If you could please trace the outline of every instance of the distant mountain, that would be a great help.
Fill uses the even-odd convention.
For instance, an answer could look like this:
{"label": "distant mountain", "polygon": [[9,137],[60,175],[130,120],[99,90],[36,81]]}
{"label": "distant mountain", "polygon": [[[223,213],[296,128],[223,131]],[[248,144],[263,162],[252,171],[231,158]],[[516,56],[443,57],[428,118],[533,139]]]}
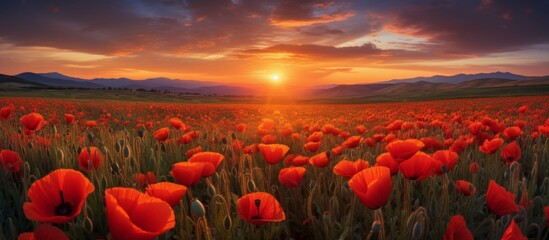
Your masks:
{"label": "distant mountain", "polygon": [[56,72],[51,72],[47,73],[37,73],[37,75],[38,75],[49,78],[60,79],[64,80],[81,81],[88,81],[85,79],[77,78],[64,75],[60,73]]}
{"label": "distant mountain", "polygon": [[37,83],[20,78],[12,76],[0,74],[0,84],[1,88],[14,88],[35,87],[47,87],[47,85],[45,85]]}
{"label": "distant mountain", "polygon": [[104,88],[105,86],[97,84],[92,82],[82,81],[69,80],[65,79],[51,78],[47,77],[34,73],[29,72],[25,72],[14,76],[20,78],[33,82],[53,87],[62,87],[85,88]]}
{"label": "distant mountain", "polygon": [[164,78],[153,78],[142,80],[134,80],[126,78],[96,78],[88,81],[90,81],[104,86],[108,86],[118,88],[122,87],[123,88],[127,87],[130,88],[144,88],[148,89],[157,88],[163,86],[170,86],[174,88],[186,88],[190,89],[209,86],[214,86],[221,85],[220,83],[203,81],[187,80],[174,79]]}
{"label": "distant mountain", "polygon": [[[549,87],[549,76],[541,77],[528,77],[506,72],[495,72],[496,73],[461,74],[450,76],[438,76],[393,80],[378,83],[368,84],[342,85],[328,85],[309,87],[292,87],[292,96],[299,100],[332,99],[374,99],[382,101],[394,99],[422,99],[430,97],[459,96],[480,96],[488,92],[494,94],[502,90],[508,92],[527,93],[534,90],[545,93]],[[8,86],[35,87],[69,87],[98,89],[107,87],[167,91],[178,93],[188,93],[208,95],[259,96],[256,89],[262,86],[249,85],[244,86],[228,85],[212,82],[163,78],[153,78],[142,80],[136,80],[125,78],[97,78],[88,80],[68,76],[55,72],[36,74],[37,73],[26,72],[14,76],[0,75],[1,86]]]}
{"label": "distant mountain", "polygon": [[491,73],[466,74],[460,74],[451,76],[447,76],[437,75],[429,77],[420,77],[404,79],[396,79],[385,81],[385,83],[401,83],[406,82],[410,83],[419,82],[446,83],[458,83],[472,80],[481,79],[497,78],[501,79],[518,80],[522,80],[530,78],[526,76],[518,75],[508,72],[495,72]]}
{"label": "distant mountain", "polygon": [[[397,99],[418,99],[431,96],[440,96],[445,95],[450,96],[455,93],[456,96],[466,93],[476,94],[482,96],[481,92],[497,92],[497,88],[510,88],[515,87],[540,86],[544,86],[543,89],[547,89],[549,85],[549,76],[544,77],[526,77],[521,80],[497,78],[485,78],[463,81],[456,83],[422,81],[416,82],[406,82],[382,83],[347,85],[340,85],[332,88],[311,90],[306,94],[301,95],[300,99],[379,99],[384,100]],[[537,89],[541,92],[546,90]],[[477,74],[483,76],[487,74]]]}

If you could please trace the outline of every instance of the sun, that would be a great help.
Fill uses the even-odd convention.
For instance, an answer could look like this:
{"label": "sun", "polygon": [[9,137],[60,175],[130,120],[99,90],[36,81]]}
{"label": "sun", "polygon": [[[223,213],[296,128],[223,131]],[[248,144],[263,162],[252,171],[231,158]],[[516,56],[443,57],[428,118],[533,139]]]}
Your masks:
{"label": "sun", "polygon": [[280,81],[280,76],[277,74],[273,74],[271,77],[271,82],[274,83],[279,83]]}

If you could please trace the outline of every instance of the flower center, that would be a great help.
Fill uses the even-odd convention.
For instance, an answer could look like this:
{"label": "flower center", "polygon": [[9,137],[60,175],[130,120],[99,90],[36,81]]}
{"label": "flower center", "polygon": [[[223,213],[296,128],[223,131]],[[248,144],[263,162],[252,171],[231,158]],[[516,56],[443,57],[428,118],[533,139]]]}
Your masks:
{"label": "flower center", "polygon": [[60,198],[61,200],[61,204],[57,205],[55,208],[55,214],[58,216],[70,216],[72,212],[72,207],[69,203],[64,201],[63,191],[59,191]]}
{"label": "flower center", "polygon": [[259,199],[257,199],[253,202],[255,202],[255,205],[257,209],[257,215],[252,217],[252,219],[262,219],[262,217],[260,215],[260,208],[261,200]]}

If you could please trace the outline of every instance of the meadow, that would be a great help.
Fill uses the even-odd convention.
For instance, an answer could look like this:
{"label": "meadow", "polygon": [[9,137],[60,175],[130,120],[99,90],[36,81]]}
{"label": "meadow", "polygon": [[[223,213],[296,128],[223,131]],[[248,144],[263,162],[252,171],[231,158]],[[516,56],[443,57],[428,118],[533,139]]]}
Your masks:
{"label": "meadow", "polygon": [[549,96],[504,97],[362,104],[315,104],[277,105],[256,103],[212,104],[185,104],[174,102],[111,100],[78,100],[37,97],[32,98],[0,97],[0,239],[110,239],[449,239],[549,239]]}

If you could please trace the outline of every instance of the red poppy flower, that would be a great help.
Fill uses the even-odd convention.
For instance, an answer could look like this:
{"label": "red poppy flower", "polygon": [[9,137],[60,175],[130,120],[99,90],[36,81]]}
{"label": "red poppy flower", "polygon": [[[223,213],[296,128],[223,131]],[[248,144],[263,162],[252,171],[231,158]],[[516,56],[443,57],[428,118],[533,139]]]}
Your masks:
{"label": "red poppy flower", "polygon": [[283,184],[288,188],[297,187],[300,183],[306,172],[306,168],[302,167],[287,167],[289,168],[284,168],[280,170],[278,177],[279,181]]}
{"label": "red poppy flower", "polygon": [[62,230],[56,227],[49,224],[40,224],[35,230],[34,232],[29,232],[23,233],[19,235],[18,240],[67,240],[69,239]]}
{"label": "red poppy flower", "polygon": [[490,181],[486,195],[486,201],[489,209],[497,215],[502,216],[515,212],[520,211],[515,203],[516,196],[512,193],[505,190],[505,188],[497,184],[494,180],[490,180]]}
{"label": "red poppy flower", "polygon": [[432,158],[434,159],[433,164],[434,170],[437,175],[440,175],[447,172],[451,171],[457,163],[459,158],[459,156],[457,153],[450,150],[439,150],[434,153]]}
{"label": "red poppy flower", "polygon": [[420,141],[416,139],[408,139],[404,141],[400,140],[396,140],[391,142],[387,145],[385,149],[390,153],[394,160],[400,163],[401,162],[406,160],[410,158],[415,154],[421,149],[424,147],[424,144]]}
{"label": "red poppy flower", "polygon": [[[288,158],[285,159],[285,163],[286,165],[301,166],[305,165],[309,162],[309,158],[305,156],[297,155],[293,155],[292,157]],[[290,155],[292,155],[291,153]]]}
{"label": "red poppy flower", "polygon": [[503,234],[501,238],[501,240],[526,240],[529,239],[525,237],[522,232],[518,225],[516,224],[515,220],[512,220],[510,224]]}
{"label": "red poppy flower", "polygon": [[12,114],[12,113],[15,108],[13,105],[9,105],[11,106],[2,107],[0,110],[0,119],[2,120],[6,120],[10,118]]}
{"label": "red poppy flower", "polygon": [[165,127],[160,129],[159,129],[154,132],[153,135],[154,138],[159,141],[165,141],[169,136],[169,129]]}
{"label": "red poppy flower", "polygon": [[133,175],[133,179],[137,184],[140,188],[146,185],[147,184],[152,184],[156,183],[156,178],[155,174],[149,171],[145,174],[141,173],[135,174]]}
{"label": "red poppy flower", "polygon": [[208,167],[215,170],[212,164],[201,162],[180,162],[174,164],[172,169],[170,173],[177,181],[179,183],[188,187],[192,186],[199,182],[203,173],[205,168]]}
{"label": "red poppy flower", "polygon": [[433,170],[432,166],[434,160],[427,154],[422,152],[418,152],[409,159],[400,163],[399,168],[400,170],[407,179],[413,180],[420,181],[432,175]]}
{"label": "red poppy flower", "polygon": [[355,161],[343,160],[337,163],[333,168],[334,175],[335,174],[346,178],[351,178],[357,173],[363,170],[364,169],[368,168],[369,164],[368,162],[361,159],[359,159]]}
{"label": "red poppy flower", "polygon": [[342,146],[338,146],[331,149],[331,154],[339,156],[340,155],[343,153],[343,148]]}
{"label": "red poppy flower", "polygon": [[201,146],[198,146],[198,147],[190,149],[186,152],[186,154],[187,158],[191,158],[194,154],[202,152],[203,150]]}
{"label": "red poppy flower", "polygon": [[94,169],[98,169],[101,165],[103,159],[103,155],[97,147],[86,147],[81,150],[81,151],[78,157],[78,160],[79,168],[84,171],[90,171]]}
{"label": "red poppy flower", "polygon": [[321,132],[314,132],[307,138],[307,142],[320,142],[321,138],[322,140],[323,134],[322,132]]}
{"label": "red poppy flower", "polygon": [[86,120],[86,125],[90,128],[92,128],[96,126],[97,125],[97,121],[92,120],[88,120],[87,122]]}
{"label": "red poppy flower", "polygon": [[281,135],[285,137],[289,137],[293,134],[293,130],[292,126],[288,123],[286,123],[282,128],[280,132]]}
{"label": "red poppy flower", "polygon": [[201,152],[193,155],[188,161],[191,162],[201,162],[206,163],[212,165],[212,167],[205,167],[203,173],[202,172],[202,177],[208,177],[214,175],[216,170],[224,159],[224,157],[222,154],[214,152]]}
{"label": "red poppy flower", "polygon": [[454,141],[450,148],[450,150],[455,151],[453,152],[459,153],[465,150],[469,144],[470,143],[464,140],[459,139],[455,141]]}
{"label": "red poppy flower", "polygon": [[94,185],[81,173],[71,169],[59,169],[54,171],[42,178],[34,182],[29,189],[27,195],[31,201],[24,203],[23,208],[25,215],[28,219],[41,222],[62,223],[69,222],[80,214],[84,202],[88,195],[94,191]]}
{"label": "red poppy flower", "polygon": [[362,139],[362,137],[360,136],[353,136],[349,138],[342,143],[342,146],[346,148],[356,148],[360,143]]}
{"label": "red poppy flower", "polygon": [[282,160],[283,156],[289,151],[289,147],[285,145],[281,144],[259,144],[258,147],[265,161],[269,164],[275,164]]}
{"label": "red poppy flower", "polygon": [[392,175],[396,175],[398,172],[399,171],[398,162],[395,161],[390,154],[391,153],[382,153],[376,158],[376,162],[375,166],[382,166],[390,168],[391,174]]}
{"label": "red poppy flower", "polygon": [[320,142],[307,142],[304,146],[305,149],[312,153],[318,151],[320,147]]}
{"label": "red poppy flower", "polygon": [[463,180],[457,180],[456,182],[457,190],[461,191],[465,196],[470,196],[475,194],[476,192],[476,187],[471,183],[467,181]]}
{"label": "red poppy flower", "polygon": [[[309,163],[314,166],[318,167],[323,168],[329,165],[330,159],[325,151],[315,155],[310,158],[309,159]],[[294,160],[295,162],[295,159]]]}
{"label": "red poppy flower", "polygon": [[116,187],[105,190],[105,197],[107,217],[110,233],[113,240],[128,239],[153,239],[171,229],[175,226],[175,216],[173,211],[169,204],[160,199],[148,195],[131,188],[126,188]]}
{"label": "red poppy flower", "polygon": [[254,193],[247,194],[238,199],[237,204],[237,208],[239,216],[244,220],[251,223],[256,225],[260,225],[271,222],[279,222],[285,220],[285,214],[280,204],[271,194],[264,192],[256,192]]}
{"label": "red poppy flower", "polygon": [[68,124],[73,124],[74,122],[75,116],[72,114],[64,114],[65,122]]}
{"label": "red poppy flower", "polygon": [[465,219],[460,215],[456,215],[451,218],[447,228],[443,237],[443,240],[473,240],[474,238],[472,234],[468,228]]}
{"label": "red poppy flower", "polygon": [[42,115],[38,113],[31,113],[26,115],[25,115],[20,118],[20,121],[23,125],[26,130],[35,131],[39,130],[43,125],[44,123],[44,119]]}
{"label": "red poppy flower", "polygon": [[510,140],[514,140],[522,135],[523,133],[520,127],[516,126],[512,127],[510,127],[506,128],[503,132],[503,134],[506,138]]}
{"label": "red poppy flower", "polygon": [[352,177],[349,182],[349,186],[358,197],[362,204],[371,209],[377,209],[386,204],[389,199],[392,189],[392,182],[389,168],[381,166],[375,166],[373,167],[364,169]]}
{"label": "red poppy flower", "polygon": [[498,151],[498,150],[504,142],[504,140],[500,138],[495,138],[491,140],[487,140],[489,139],[484,140],[483,145],[479,147],[480,151],[484,152],[484,153],[489,155],[494,153]]}
{"label": "red poppy flower", "polygon": [[9,150],[1,150],[0,153],[0,162],[1,162],[3,166],[3,170],[6,172],[10,172],[14,174],[18,174],[20,172],[23,161],[19,155],[17,154],[19,153]]}
{"label": "red poppy flower", "polygon": [[358,125],[360,126],[356,126],[355,129],[357,132],[357,133],[361,134],[365,134],[363,133],[367,132],[367,128],[363,125]]}
{"label": "red poppy flower", "polygon": [[275,144],[277,141],[277,137],[275,135],[271,135],[267,134],[268,135],[264,135],[261,139],[261,142],[264,144]]}
{"label": "red poppy flower", "polygon": [[236,131],[240,132],[242,132],[240,133],[245,132],[246,128],[246,125],[241,123],[241,124],[236,125]]}
{"label": "red poppy flower", "polygon": [[244,146],[244,142],[240,140],[236,139],[235,138],[232,142],[232,147],[233,151],[237,152],[241,150],[242,150],[243,146]]}
{"label": "red poppy flower", "polygon": [[160,182],[162,183],[149,184],[145,190],[148,195],[161,199],[169,204],[172,208],[176,206],[187,191],[187,187],[177,184],[169,182]]}
{"label": "red poppy flower", "polygon": [[516,141],[513,141],[513,142],[504,146],[501,152],[502,159],[503,159],[506,165],[509,165],[517,161],[521,158],[522,154],[521,149],[518,145]]}
{"label": "red poppy flower", "polygon": [[185,127],[185,125],[180,119],[176,118],[171,118],[169,121],[170,125],[174,128],[178,130],[186,128]]}

